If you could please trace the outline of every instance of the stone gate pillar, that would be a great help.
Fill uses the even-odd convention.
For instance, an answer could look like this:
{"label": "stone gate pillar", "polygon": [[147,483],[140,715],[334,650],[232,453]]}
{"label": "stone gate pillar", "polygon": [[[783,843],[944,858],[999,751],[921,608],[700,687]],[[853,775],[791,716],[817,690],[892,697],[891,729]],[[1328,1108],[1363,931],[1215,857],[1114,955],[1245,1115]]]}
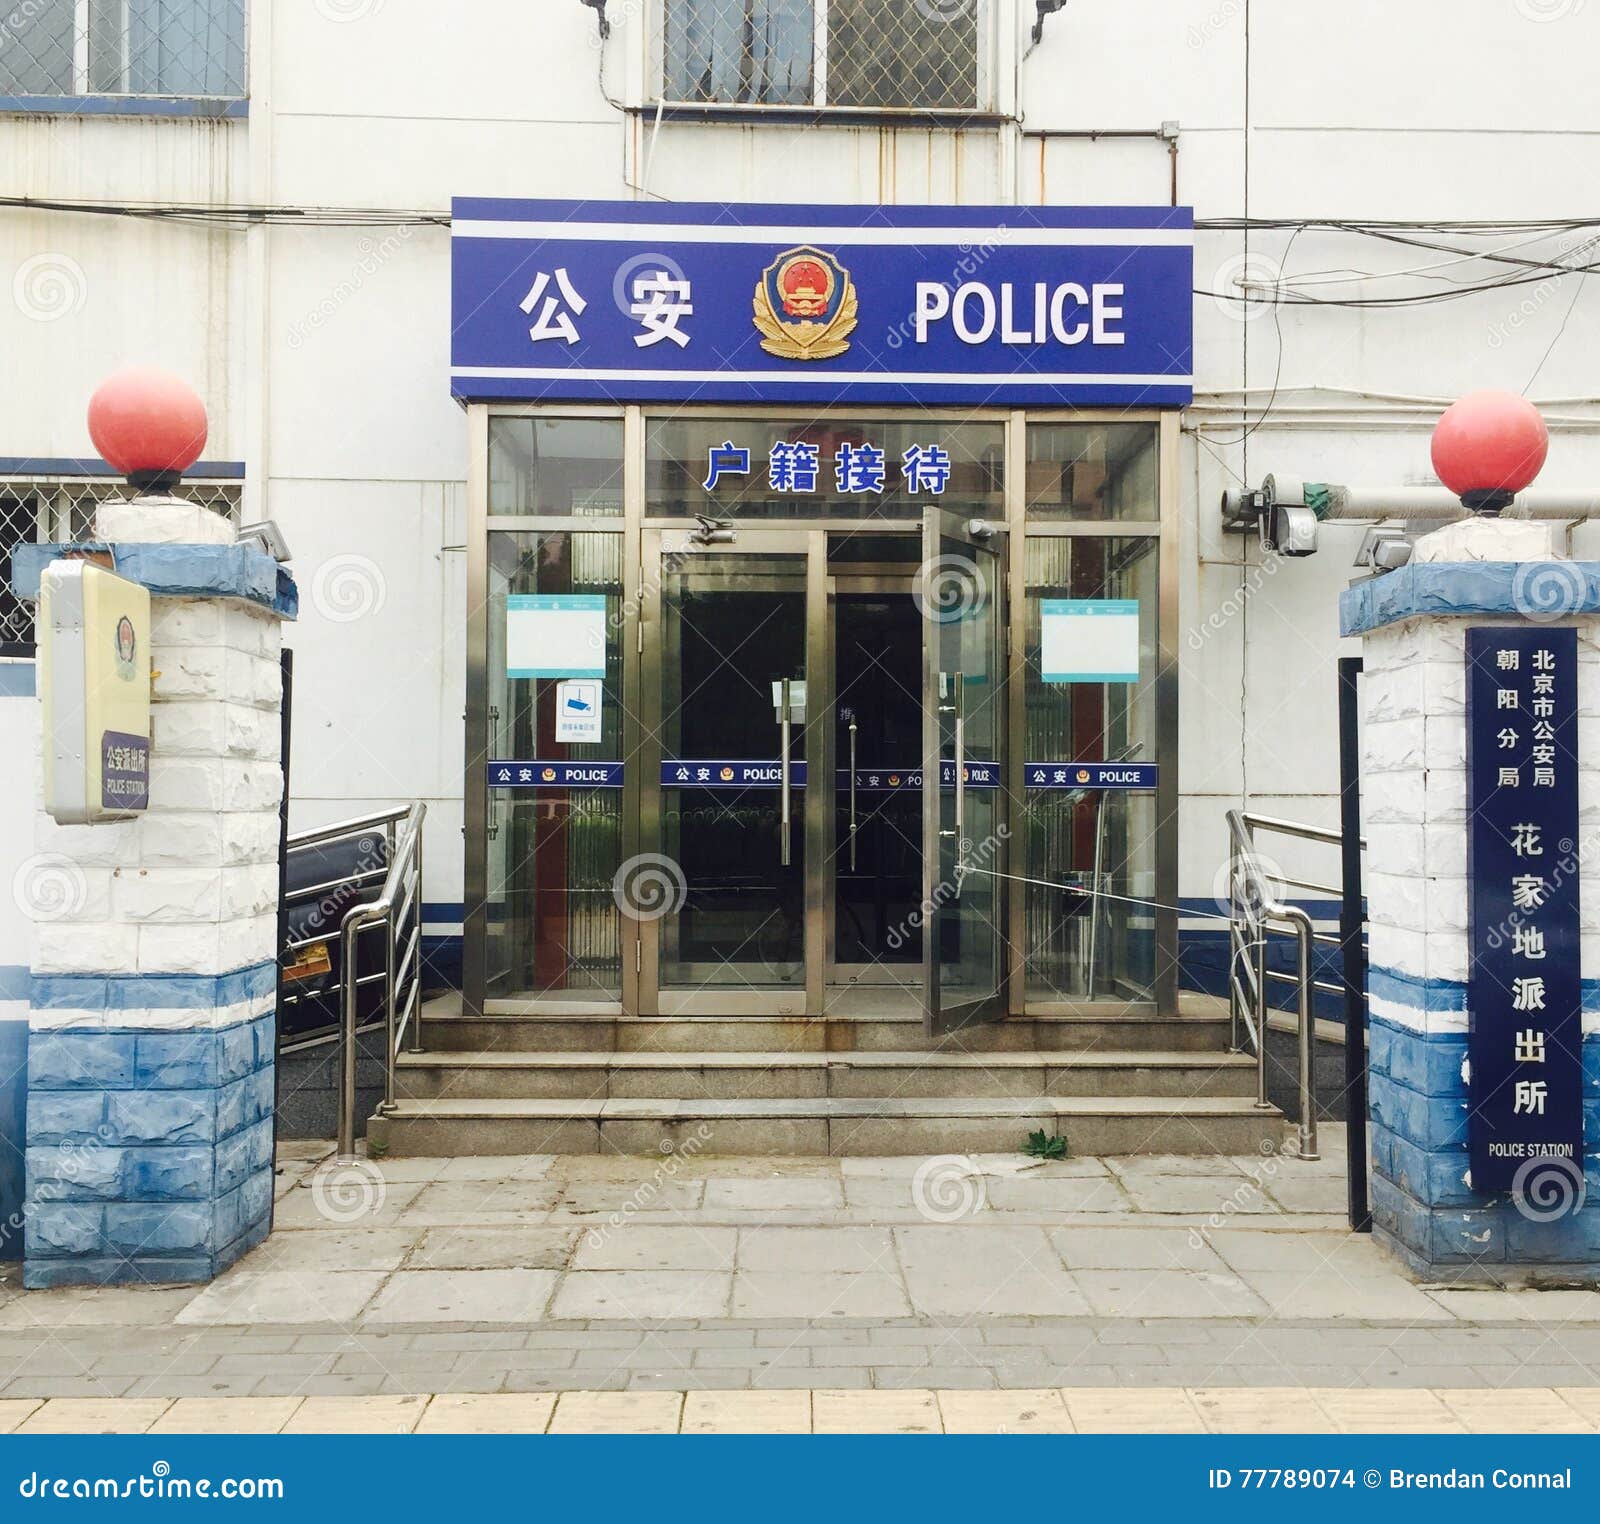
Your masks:
{"label": "stone gate pillar", "polygon": [[[1369,920],[1369,1096],[1374,1232],[1418,1272],[1439,1279],[1587,1281],[1600,1273],[1600,1193],[1595,1192],[1600,1113],[1600,1037],[1594,1017],[1600,948],[1600,563],[1576,563],[1556,553],[1549,524],[1478,517],[1419,538],[1410,565],[1349,588],[1342,597],[1342,633],[1362,637],[1364,653],[1361,777]],[[1578,885],[1571,942],[1543,944],[1542,900],[1518,900],[1502,925],[1481,925],[1491,893],[1509,892],[1507,867],[1477,839],[1476,887],[1469,873],[1468,631],[1477,630],[1576,631],[1576,746],[1563,734],[1555,758],[1534,749],[1545,689],[1527,673],[1507,672],[1505,708],[1517,718],[1490,731],[1505,748],[1504,799],[1492,811],[1507,822],[1535,815],[1540,800],[1517,815],[1514,789],[1569,787],[1576,773],[1577,837],[1543,841],[1525,866],[1557,896]],[[1544,1090],[1581,1139],[1575,1162],[1540,1161],[1517,1136],[1522,1123],[1546,1125]],[[1506,1174],[1518,1158],[1529,1164],[1514,1190],[1473,1178],[1473,1155],[1490,1112]],[[1498,1071],[1472,1061],[1473,1033],[1489,1037]],[[1570,1085],[1546,1085],[1567,1043]],[[1528,666],[1545,665],[1546,649],[1571,643],[1531,640]],[[1571,982],[1568,1009],[1555,993],[1564,974]],[[1538,979],[1539,991],[1519,988],[1523,972]],[[1473,986],[1475,954],[1480,977],[1498,984]],[[1503,846],[1515,857],[1510,824]]]}
{"label": "stone gate pillar", "polygon": [[[232,524],[208,509],[159,494],[197,456],[205,436],[203,409],[191,393],[173,398],[141,374],[115,400],[135,409],[154,392],[154,418],[135,418],[137,439],[181,456],[145,473],[156,494],[101,506],[89,545],[17,547],[13,576],[18,595],[36,598],[44,564],[57,555],[93,555],[150,591],[152,695],[148,808],[134,817],[64,827],[39,810],[30,872],[50,888],[33,908],[26,1113],[25,1286],[207,1280],[267,1235],[272,1222],[280,768],[280,624],[296,612],[296,591],[287,571],[254,543],[236,543]],[[142,486],[141,476],[95,435],[103,453]]]}

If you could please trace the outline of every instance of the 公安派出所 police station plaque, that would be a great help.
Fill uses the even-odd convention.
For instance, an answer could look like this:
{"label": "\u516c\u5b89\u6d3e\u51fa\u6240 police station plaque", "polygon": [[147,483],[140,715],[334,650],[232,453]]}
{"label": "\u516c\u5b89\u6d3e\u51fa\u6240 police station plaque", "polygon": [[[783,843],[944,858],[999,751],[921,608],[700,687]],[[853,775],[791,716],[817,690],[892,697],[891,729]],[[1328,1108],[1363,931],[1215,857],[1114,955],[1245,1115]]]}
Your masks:
{"label": "\u516c\u5b89\u6d3e\u51fa\u6240 police station plaque", "polygon": [[1468,867],[1470,960],[1469,1001],[1469,1141],[1474,1189],[1530,1193],[1541,1175],[1556,1171],[1575,1183],[1583,1165],[1578,811],[1577,634],[1572,628],[1481,627],[1466,631]]}

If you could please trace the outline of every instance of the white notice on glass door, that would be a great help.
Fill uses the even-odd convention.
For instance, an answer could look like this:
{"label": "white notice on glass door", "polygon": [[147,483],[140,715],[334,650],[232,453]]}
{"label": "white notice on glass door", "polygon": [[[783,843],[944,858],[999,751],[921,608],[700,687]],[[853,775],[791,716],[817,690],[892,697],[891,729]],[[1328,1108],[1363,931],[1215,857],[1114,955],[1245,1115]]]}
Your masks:
{"label": "white notice on glass door", "polygon": [[564,743],[584,743],[599,742],[601,738],[601,682],[586,680],[563,680],[556,685],[556,702],[557,706],[555,740]]}

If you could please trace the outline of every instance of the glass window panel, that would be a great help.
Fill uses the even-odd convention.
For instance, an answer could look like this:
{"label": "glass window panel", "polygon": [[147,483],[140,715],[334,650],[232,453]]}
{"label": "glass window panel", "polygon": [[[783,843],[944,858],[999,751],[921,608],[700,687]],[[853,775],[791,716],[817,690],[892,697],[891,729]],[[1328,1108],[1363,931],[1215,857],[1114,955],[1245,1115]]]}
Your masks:
{"label": "glass window panel", "polygon": [[[1000,422],[946,422],[933,418],[844,422],[834,417],[780,419],[661,417],[646,421],[646,511],[648,515],[682,517],[706,514],[722,519],[836,518],[920,521],[926,505],[937,504],[981,517],[1003,517],[1003,428]],[[773,486],[775,445],[802,445],[816,452],[815,490],[786,490]],[[940,448],[949,458],[943,493],[932,493],[925,476],[918,491],[905,478],[905,452],[913,446]],[[881,453],[881,491],[840,490],[841,464],[866,445]],[[747,473],[719,470],[709,491],[711,452],[727,443],[750,453]],[[775,468],[781,482],[785,467]]]}
{"label": "glass window panel", "polygon": [[696,103],[809,104],[812,98],[813,46],[813,0],[666,0],[664,20],[664,93],[667,100]]}
{"label": "glass window panel", "polygon": [[1045,520],[1159,520],[1157,424],[1140,423],[1031,423],[1027,430],[1026,492],[1028,516]]}
{"label": "glass window panel", "polygon": [[75,0],[37,0],[33,5],[19,4],[0,20],[3,43],[0,47],[0,94],[72,94],[74,82],[73,68]]}
{"label": "glass window panel", "polygon": [[[1159,551],[1155,538],[1030,536],[1024,555],[1025,762],[1155,761],[1157,631]],[[1026,790],[1023,797],[1025,873],[1029,878],[1081,886],[1077,893],[1030,885],[1025,892],[1029,955],[1027,985],[1030,999],[1148,998],[1153,964],[1153,911],[1128,900],[1155,900],[1155,812],[1153,795],[1053,788]],[[1045,683],[1041,665],[1041,601],[1048,598],[1137,599],[1141,613],[1138,683]]]}
{"label": "glass window panel", "polygon": [[[541,761],[617,761],[622,759],[622,535],[615,533],[491,533],[489,561],[489,757]],[[558,995],[570,998],[620,998],[621,921],[612,886],[622,857],[621,788],[510,789],[491,789],[488,870],[488,992],[490,996]],[[509,594],[586,593],[605,596],[607,638],[600,741],[574,744],[555,740],[557,679],[508,678],[506,654],[506,600]]]}
{"label": "glass window panel", "polygon": [[827,13],[828,41],[827,105],[864,108],[972,109],[978,102],[978,0],[829,0]]}
{"label": "glass window panel", "polygon": [[623,427],[620,419],[540,417],[491,417],[489,428],[489,458],[488,511],[491,516],[540,515],[583,517],[614,517],[623,513]]}

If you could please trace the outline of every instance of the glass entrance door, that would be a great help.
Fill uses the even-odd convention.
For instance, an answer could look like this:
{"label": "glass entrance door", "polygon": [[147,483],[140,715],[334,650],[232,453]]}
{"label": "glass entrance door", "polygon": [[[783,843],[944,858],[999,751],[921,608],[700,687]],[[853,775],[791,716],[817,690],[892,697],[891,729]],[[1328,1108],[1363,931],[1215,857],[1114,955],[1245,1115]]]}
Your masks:
{"label": "glass entrance door", "polygon": [[782,531],[740,534],[714,525],[697,531],[655,531],[647,535],[642,609],[647,707],[641,855],[618,884],[625,911],[640,921],[644,996],[655,1013],[803,1014],[820,1002],[821,946],[813,931],[820,917],[821,808],[808,784],[821,778],[822,727],[812,723],[813,674],[822,669],[820,604],[822,536]]}
{"label": "glass entrance door", "polygon": [[923,978],[925,1027],[932,1036],[1006,1016],[1008,949],[1004,921],[1007,897],[1002,891],[1007,827],[1003,809],[1004,745],[1007,730],[1003,641],[1004,589],[1003,537],[988,523],[947,510],[929,509],[924,520],[924,556],[915,596],[924,622],[923,750]]}
{"label": "glass entrance door", "polygon": [[916,911],[921,895],[921,833],[922,625],[910,575],[849,575],[838,568],[830,578],[830,639],[833,679],[832,729],[834,790],[831,835],[831,949],[827,977],[830,990],[855,986],[915,987],[921,976],[921,938]]}

